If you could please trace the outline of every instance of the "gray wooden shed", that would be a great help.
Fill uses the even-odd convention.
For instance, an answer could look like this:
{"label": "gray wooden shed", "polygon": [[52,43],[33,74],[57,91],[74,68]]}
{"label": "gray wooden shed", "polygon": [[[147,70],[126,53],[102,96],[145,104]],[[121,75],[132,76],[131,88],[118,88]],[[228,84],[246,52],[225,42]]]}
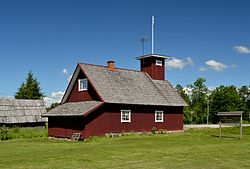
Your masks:
{"label": "gray wooden shed", "polygon": [[48,121],[47,118],[40,116],[47,111],[43,100],[32,100],[12,99],[0,99],[0,124],[3,125],[9,126],[10,125],[31,126],[43,126]]}

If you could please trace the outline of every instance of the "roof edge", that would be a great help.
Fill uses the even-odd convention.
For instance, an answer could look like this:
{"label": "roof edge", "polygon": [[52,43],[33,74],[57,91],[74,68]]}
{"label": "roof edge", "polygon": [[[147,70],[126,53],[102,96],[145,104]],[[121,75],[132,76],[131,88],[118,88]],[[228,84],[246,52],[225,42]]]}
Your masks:
{"label": "roof edge", "polygon": [[[72,84],[73,82],[73,80],[75,76],[76,73],[77,75],[77,71],[79,67],[80,63],[78,63],[74,71],[73,75],[70,80],[68,84],[64,94],[61,100],[60,104],[61,104],[65,103],[70,93],[71,92],[67,90],[71,90],[72,89],[74,84]],[[79,72],[78,73],[79,75]]]}
{"label": "roof edge", "polygon": [[169,56],[158,54],[145,54],[147,55],[143,55],[135,58],[138,60],[139,60],[151,57],[160,58],[167,59],[171,57]]}
{"label": "roof edge", "polygon": [[85,117],[99,108],[103,105],[104,105],[104,102],[99,103],[96,107],[95,107],[83,114],[84,118]]}
{"label": "roof edge", "polygon": [[94,85],[94,84],[91,79],[86,73],[82,65],[83,64],[79,64],[80,68],[84,74],[87,78],[89,82],[92,86],[94,90],[102,102],[104,102],[104,99],[103,98],[97,90]]}

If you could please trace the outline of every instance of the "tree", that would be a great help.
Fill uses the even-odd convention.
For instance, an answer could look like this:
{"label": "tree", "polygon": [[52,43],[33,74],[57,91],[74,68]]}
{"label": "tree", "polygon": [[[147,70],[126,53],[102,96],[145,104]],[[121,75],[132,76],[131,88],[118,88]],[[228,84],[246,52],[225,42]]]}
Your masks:
{"label": "tree", "polygon": [[206,110],[207,96],[206,96],[208,91],[207,87],[203,84],[207,81],[206,80],[205,78],[201,78],[199,77],[194,83],[194,84],[188,86],[191,88],[192,88],[192,93],[191,98],[190,109],[192,112],[192,120],[193,122],[201,124],[201,123],[205,123],[206,119]]}
{"label": "tree", "polygon": [[249,87],[247,86],[242,86],[242,87],[238,89],[238,92],[240,96],[242,109],[244,113],[243,114],[243,119],[245,120],[249,120],[250,104],[250,99],[249,101],[250,95],[250,85]]}
{"label": "tree", "polygon": [[35,77],[34,77],[32,72],[30,71],[26,79],[26,83],[23,82],[21,85],[21,86],[16,93],[15,96],[16,99],[41,99],[45,96],[44,95],[41,90],[40,86],[39,86],[40,84]]}
{"label": "tree", "polygon": [[[183,87],[179,84],[177,84],[175,88],[183,99],[189,106],[190,102],[190,99],[187,93],[185,92]],[[184,111],[183,109],[184,115],[183,113],[184,117],[184,123],[186,124],[190,124],[192,121],[190,112],[191,112],[189,107],[184,107]]]}
{"label": "tree", "polygon": [[52,103],[50,107],[46,108],[46,110],[47,112],[51,110],[60,105],[60,103],[54,102],[56,103]]}
{"label": "tree", "polygon": [[210,116],[213,123],[217,123],[218,122],[218,118],[217,113],[223,111],[237,111],[242,110],[241,101],[240,95],[239,95],[236,87],[232,85],[230,86],[220,86],[218,87],[214,90],[213,91],[210,96]]}
{"label": "tree", "polygon": [[175,88],[179,93],[184,100],[185,100],[187,104],[190,104],[190,100],[189,97],[186,92],[185,92],[183,87],[179,84],[177,84]]}

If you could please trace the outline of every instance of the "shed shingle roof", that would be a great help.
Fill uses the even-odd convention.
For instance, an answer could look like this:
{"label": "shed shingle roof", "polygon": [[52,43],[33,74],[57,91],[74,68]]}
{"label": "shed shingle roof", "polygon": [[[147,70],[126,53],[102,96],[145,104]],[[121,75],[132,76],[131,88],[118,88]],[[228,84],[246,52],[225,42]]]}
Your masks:
{"label": "shed shingle roof", "polygon": [[185,102],[174,88],[172,87],[168,81],[152,80],[146,73],[139,71],[130,70],[124,69],[115,69],[115,71],[112,71],[103,66],[92,65],[88,64],[81,64],[84,71],[93,83],[94,86],[105,102],[110,103],[133,104],[143,105],[170,106],[188,106]]}
{"label": "shed shingle roof", "polygon": [[47,122],[47,118],[45,118],[41,117],[42,114],[46,112],[46,108],[44,105],[44,101],[40,100],[29,100],[9,99],[0,99],[0,123],[5,124],[9,124],[28,123],[43,122]]}
{"label": "shed shingle roof", "polygon": [[103,104],[102,102],[96,101],[87,101],[83,102],[70,102],[60,105],[57,107],[48,112],[43,114],[43,116],[77,116],[81,116],[89,112],[99,106]]}

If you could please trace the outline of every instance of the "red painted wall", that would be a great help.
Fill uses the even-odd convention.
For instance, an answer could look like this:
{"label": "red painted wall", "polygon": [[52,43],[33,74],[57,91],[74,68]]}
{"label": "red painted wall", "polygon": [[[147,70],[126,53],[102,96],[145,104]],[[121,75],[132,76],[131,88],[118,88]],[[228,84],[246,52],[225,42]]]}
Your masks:
{"label": "red painted wall", "polygon": [[[161,58],[156,58],[153,57],[149,58],[141,59],[141,71],[148,73],[152,79],[160,80],[164,80],[165,78],[165,59]],[[162,66],[158,66],[155,64],[156,60],[161,60],[162,62]]]}
{"label": "red painted wall", "polygon": [[[86,138],[90,136],[96,135],[98,136],[103,135],[110,132],[117,132],[119,133],[125,131],[125,132],[138,131],[151,131],[154,126],[158,129],[173,130],[183,130],[183,107],[164,107],[142,106],[120,105],[111,104],[107,104],[96,112],[91,114],[85,118],[85,122],[86,126],[85,125],[84,135]],[[121,123],[120,114],[120,109],[126,109],[131,110],[131,123]],[[164,110],[164,122],[160,123],[156,123],[154,117],[155,119],[155,110]]]}
{"label": "red painted wall", "polygon": [[60,137],[67,138],[71,138],[72,134],[75,133],[81,133],[84,129],[84,124],[83,117],[78,116],[76,117],[48,117],[48,135],[54,137]]}
{"label": "red painted wall", "polygon": [[[85,117],[48,117],[49,123],[48,128],[49,136],[60,137],[66,137],[70,138],[74,132],[82,132],[82,138],[87,138],[91,136],[100,136],[104,135],[109,132],[120,133],[124,131],[127,132],[131,132],[151,131],[154,126],[158,129],[173,130],[183,130],[183,107],[159,107],[149,106],[129,105],[105,104],[105,105]],[[121,123],[121,119],[120,114],[121,109],[131,110],[131,123]],[[155,123],[155,110],[164,110],[164,122],[160,123]]]}
{"label": "red painted wall", "polygon": [[81,70],[77,78],[76,83],[75,83],[67,101],[68,102],[74,102],[85,101],[96,100],[100,100],[93,87],[89,82],[88,85],[88,90],[86,91],[78,91],[78,79],[82,79],[87,77],[82,73],[82,72]]}

